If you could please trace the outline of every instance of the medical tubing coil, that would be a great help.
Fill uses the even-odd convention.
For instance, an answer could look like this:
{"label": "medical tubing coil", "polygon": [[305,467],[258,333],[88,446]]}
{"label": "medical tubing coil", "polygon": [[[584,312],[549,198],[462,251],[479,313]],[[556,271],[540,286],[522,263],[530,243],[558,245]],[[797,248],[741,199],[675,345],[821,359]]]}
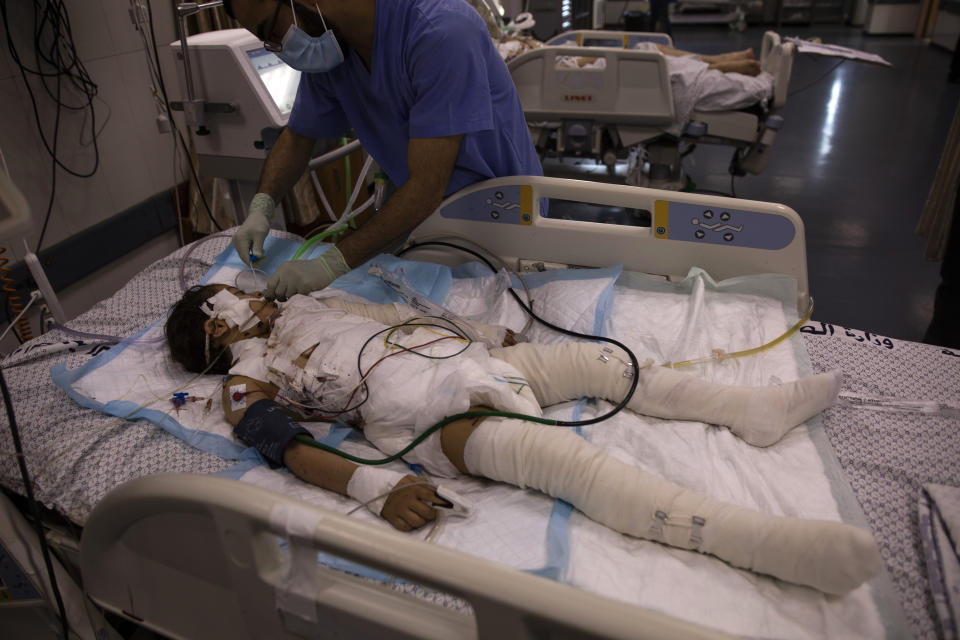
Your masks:
{"label": "medical tubing coil", "polygon": [[[4,255],[7,251],[6,247],[0,247],[0,282],[4,283],[0,288],[7,293],[7,299],[14,318],[23,311],[24,305],[15,287],[15,281],[10,277],[11,269],[7,266],[9,259]],[[22,316],[16,323],[15,332],[22,343],[33,338],[32,329],[28,318]]]}
{"label": "medical tubing coil", "polygon": [[[448,424],[461,419],[477,417],[503,417],[554,426],[567,427],[576,427],[592,425],[609,419],[626,407],[636,390],[639,380],[639,363],[634,353],[622,343],[612,338],[584,334],[559,327],[537,316],[512,288],[507,289],[524,311],[541,324],[562,334],[584,339],[606,342],[615,345],[627,354],[634,374],[627,394],[611,411],[591,419],[574,421],[563,421],[509,412],[481,410],[473,410],[447,417],[425,430],[408,445],[393,455],[378,459],[360,458],[321,443],[310,437],[301,435],[296,436],[297,441],[334,454],[358,464],[373,465],[382,465],[398,460],[418,446],[432,434]],[[414,249],[426,246],[442,246],[459,250],[470,254],[483,262],[496,274],[496,269],[483,255],[470,249],[450,243],[438,241],[429,241],[409,244],[395,253],[399,256]]]}

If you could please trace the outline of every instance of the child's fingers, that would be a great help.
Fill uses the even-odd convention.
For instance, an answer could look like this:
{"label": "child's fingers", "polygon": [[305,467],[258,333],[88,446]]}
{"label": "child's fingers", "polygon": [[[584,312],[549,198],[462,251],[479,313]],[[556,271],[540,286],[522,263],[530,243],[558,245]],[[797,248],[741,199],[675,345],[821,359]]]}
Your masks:
{"label": "child's fingers", "polygon": [[445,504],[446,502],[436,494],[435,486],[418,486],[416,489],[416,495],[418,499],[429,504]]}
{"label": "child's fingers", "polygon": [[426,524],[426,520],[413,511],[409,509],[401,513],[400,518],[409,526],[411,530],[419,528]]}
{"label": "child's fingers", "polygon": [[402,518],[398,515],[392,515],[387,517],[388,522],[396,529],[403,532],[408,532],[412,530],[412,527]]}
{"label": "child's fingers", "polygon": [[410,502],[408,506],[410,510],[414,512],[422,518],[427,521],[433,520],[436,516],[436,511],[426,503],[420,500],[415,500]]}

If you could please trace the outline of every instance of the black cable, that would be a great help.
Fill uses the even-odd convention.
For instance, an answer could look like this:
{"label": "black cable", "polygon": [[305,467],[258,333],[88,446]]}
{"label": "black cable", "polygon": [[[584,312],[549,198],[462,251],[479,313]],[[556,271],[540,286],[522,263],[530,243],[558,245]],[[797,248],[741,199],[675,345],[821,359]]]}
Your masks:
{"label": "black cable", "polygon": [[223,231],[222,227],[218,224],[214,217],[210,206],[206,199],[199,177],[193,164],[191,154],[183,136],[176,124],[166,89],[159,61],[159,56],[154,24],[151,1],[146,0],[149,27],[156,68],[155,70],[158,78],[161,92],[167,114],[168,120],[186,155],[193,179],[206,212],[211,222],[218,231]]}
{"label": "black cable", "polygon": [[735,186],[735,182],[736,174],[731,173],[731,197],[737,198],[736,197]]}
{"label": "black cable", "polygon": [[[57,172],[58,167],[77,178],[88,178],[96,173],[100,164],[96,111],[93,102],[99,89],[80,60],[74,41],[69,16],[62,0],[47,0],[43,4],[38,0],[33,1],[34,28],[33,33],[33,46],[37,64],[37,69],[29,68],[22,60],[11,33],[6,0],[0,0],[0,9],[9,51],[12,59],[17,66],[26,89],[42,144],[51,158],[51,184],[48,204],[35,252],[39,254],[51,217],[56,194]],[[63,109],[76,111],[89,110],[91,141],[94,147],[94,163],[90,171],[79,171],[69,167],[59,159],[58,150],[61,115]],[[46,93],[56,106],[56,111],[52,143],[48,139],[41,120],[36,96],[29,80],[29,75],[37,77]],[[63,102],[62,86],[64,76],[83,96],[86,100],[77,106]],[[55,92],[47,83],[47,78],[56,78]],[[43,68],[44,63],[53,70],[49,72]]]}
{"label": "black cable", "polygon": [[796,95],[814,86],[831,74],[846,61],[846,59],[842,59],[834,65],[816,80],[801,88],[790,92],[788,92],[788,98]]}
{"label": "black cable", "polygon": [[[76,52],[69,26],[65,27],[67,38],[58,30],[52,34],[51,51],[65,51],[69,54],[66,60],[56,56],[50,63],[56,70],[52,72],[46,72],[39,68],[33,70],[24,64],[14,43],[10,29],[6,0],[0,0],[0,17],[2,17],[9,51],[14,62],[17,66],[26,87],[43,145],[49,154],[55,157],[57,165],[66,172],[78,178],[86,178],[92,176],[99,168],[99,148],[95,145],[95,159],[93,168],[86,172],[76,171],[65,165],[56,157],[50,144],[46,137],[40,120],[36,97],[28,80],[28,74],[39,77],[41,81],[45,78],[67,76],[88,98],[88,105],[78,108],[92,108],[92,101],[98,90],[98,85],[93,83]],[[34,28],[34,44],[38,60],[50,61],[40,46],[43,33],[41,29],[47,20],[45,15],[42,23]],[[47,0],[48,12],[51,5],[56,5],[59,13],[58,24],[69,25],[69,18],[61,0]],[[78,109],[64,104],[51,93],[49,88],[44,82],[44,88],[59,107]],[[34,0],[35,11],[40,0]],[[95,123],[91,131],[96,132]]]}
{"label": "black cable", "polygon": [[[549,328],[562,334],[583,339],[600,341],[612,344],[623,350],[628,356],[631,362],[633,376],[630,388],[626,396],[612,410],[607,413],[592,419],[577,421],[555,421],[556,426],[565,426],[570,427],[591,425],[609,419],[626,407],[636,390],[639,379],[639,363],[634,353],[622,343],[614,339],[603,336],[594,336],[577,332],[560,327],[549,322],[538,316],[521,298],[514,289],[507,289],[520,307],[536,321]],[[442,241],[426,241],[407,245],[395,253],[398,257],[411,250],[426,246],[442,246],[456,249],[474,256],[483,262],[496,274],[497,270],[486,257],[471,249]]]}
{"label": "black cable", "polygon": [[16,422],[11,398],[5,378],[0,369],[0,389],[2,393],[22,481],[24,485],[28,502],[40,544],[42,554],[50,583],[56,602],[60,617],[61,626],[64,640],[69,640],[69,623],[61,594],[58,585],[47,541],[43,531],[39,509],[34,495]]}

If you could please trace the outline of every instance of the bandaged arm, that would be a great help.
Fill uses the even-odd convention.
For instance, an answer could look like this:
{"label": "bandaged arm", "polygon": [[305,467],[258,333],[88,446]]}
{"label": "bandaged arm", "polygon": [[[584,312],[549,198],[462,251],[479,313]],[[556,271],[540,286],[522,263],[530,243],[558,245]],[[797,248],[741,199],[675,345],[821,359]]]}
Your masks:
{"label": "bandaged arm", "polygon": [[399,485],[419,481],[416,477],[377,467],[361,466],[334,454],[297,441],[296,436],[301,434],[310,435],[308,431],[297,424],[273,399],[277,392],[276,385],[242,376],[234,376],[225,383],[222,398],[225,417],[234,428],[236,436],[254,447],[274,466],[284,465],[300,479],[325,489],[353,498],[366,506],[376,515],[384,516],[395,528],[407,531],[422,525],[428,519],[432,519],[433,510],[419,502],[433,494],[432,488],[419,486],[382,496]]}

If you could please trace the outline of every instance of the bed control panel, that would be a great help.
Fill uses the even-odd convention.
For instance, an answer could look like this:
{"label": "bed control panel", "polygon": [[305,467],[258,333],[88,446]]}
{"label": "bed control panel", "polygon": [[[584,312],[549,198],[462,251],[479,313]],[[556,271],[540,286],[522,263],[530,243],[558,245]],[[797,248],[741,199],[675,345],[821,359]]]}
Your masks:
{"label": "bed control panel", "polygon": [[775,214],[720,207],[699,205],[658,200],[655,204],[653,230],[655,238],[773,250],[783,249],[793,241],[796,233],[793,222],[788,218]]}
{"label": "bed control panel", "polygon": [[458,198],[441,209],[441,216],[445,218],[524,225],[532,225],[533,201],[533,188],[528,185],[505,185],[498,187],[478,190]]}

